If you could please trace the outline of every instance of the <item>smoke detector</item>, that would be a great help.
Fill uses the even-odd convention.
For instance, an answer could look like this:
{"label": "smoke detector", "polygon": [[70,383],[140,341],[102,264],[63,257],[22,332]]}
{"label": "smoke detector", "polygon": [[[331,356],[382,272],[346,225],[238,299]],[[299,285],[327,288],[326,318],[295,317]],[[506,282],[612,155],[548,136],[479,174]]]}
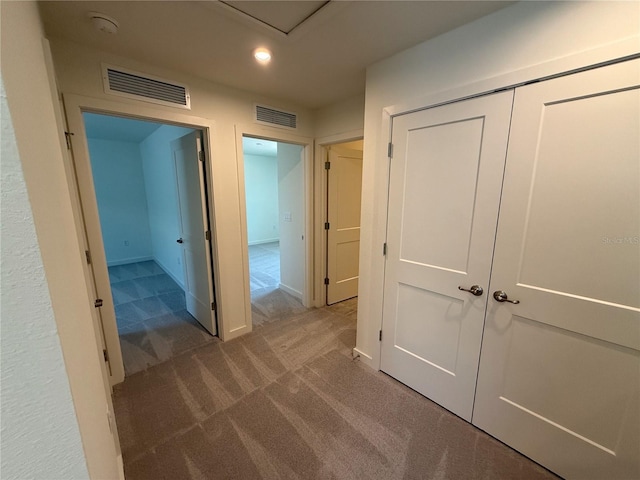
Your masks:
{"label": "smoke detector", "polygon": [[119,23],[113,18],[105,14],[97,12],[89,12],[88,16],[89,16],[94,27],[95,28],[100,31],[109,34],[116,34],[119,27]]}

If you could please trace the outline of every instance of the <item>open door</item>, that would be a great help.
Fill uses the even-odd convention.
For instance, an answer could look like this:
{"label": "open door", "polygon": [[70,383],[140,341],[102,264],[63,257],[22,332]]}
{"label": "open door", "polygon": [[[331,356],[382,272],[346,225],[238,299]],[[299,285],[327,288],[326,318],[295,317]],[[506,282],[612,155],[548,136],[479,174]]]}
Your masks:
{"label": "open door", "polygon": [[328,174],[327,225],[327,304],[333,304],[354,297],[358,295],[360,226],[362,171],[363,152],[333,145],[329,150]]}
{"label": "open door", "polygon": [[182,262],[184,270],[186,306],[189,313],[208,331],[213,335],[217,335],[211,256],[211,234],[208,222],[203,150],[199,130],[172,141],[171,146],[175,166],[179,206],[181,237],[175,240],[182,246]]}

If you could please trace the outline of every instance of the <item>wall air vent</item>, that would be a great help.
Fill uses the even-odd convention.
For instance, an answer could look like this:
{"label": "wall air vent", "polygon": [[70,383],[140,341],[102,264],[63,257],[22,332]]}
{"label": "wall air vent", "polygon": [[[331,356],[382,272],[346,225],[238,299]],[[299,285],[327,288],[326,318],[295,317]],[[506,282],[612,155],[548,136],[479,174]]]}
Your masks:
{"label": "wall air vent", "polygon": [[255,105],[255,115],[256,123],[293,129],[297,129],[297,114],[274,109],[274,108],[262,105]]}
{"label": "wall air vent", "polygon": [[122,68],[103,65],[103,78],[105,93],[168,106],[190,109],[190,97],[189,92],[186,86],[141,73],[123,69]]}

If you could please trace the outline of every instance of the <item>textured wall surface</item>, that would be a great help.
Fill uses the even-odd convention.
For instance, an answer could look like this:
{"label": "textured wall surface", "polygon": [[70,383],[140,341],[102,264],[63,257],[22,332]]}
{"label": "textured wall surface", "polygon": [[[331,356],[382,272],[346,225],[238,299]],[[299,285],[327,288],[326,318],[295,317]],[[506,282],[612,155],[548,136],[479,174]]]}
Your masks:
{"label": "textured wall surface", "polygon": [[70,479],[89,478],[57,330],[28,198],[3,84],[0,82],[1,110],[1,204],[1,268],[2,276],[0,292],[1,346],[1,388],[0,392],[2,453],[1,462],[2,479],[44,479],[59,478]]}

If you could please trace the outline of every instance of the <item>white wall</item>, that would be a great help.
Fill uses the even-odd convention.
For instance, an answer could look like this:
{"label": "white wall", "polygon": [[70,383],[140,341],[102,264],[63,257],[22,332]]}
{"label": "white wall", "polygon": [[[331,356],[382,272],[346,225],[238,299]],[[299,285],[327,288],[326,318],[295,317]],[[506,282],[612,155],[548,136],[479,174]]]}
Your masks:
{"label": "white wall", "polygon": [[180,219],[175,167],[171,149],[171,141],[191,133],[192,129],[168,125],[163,125],[145,139],[140,145],[140,149],[148,210],[148,218],[151,236],[151,243],[152,255],[156,262],[184,288],[184,271],[182,263],[182,250],[176,241],[180,236]]}
{"label": "white wall", "polygon": [[[379,364],[379,347],[378,334],[381,324],[384,259],[381,246],[385,240],[386,196],[388,160],[385,152],[389,134],[383,120],[383,108],[408,103],[455,88],[468,94],[476,93],[531,79],[525,69],[535,68],[538,77],[577,67],[577,63],[587,61],[592,63],[609,59],[612,54],[601,51],[588,54],[584,52],[629,38],[625,41],[607,48],[616,57],[640,51],[637,34],[640,29],[640,2],[606,2],[521,2],[407,50],[368,68],[366,89],[362,218],[357,339],[357,349],[366,363],[377,368]],[[464,86],[482,81],[482,89],[478,92]],[[580,53],[580,58],[559,60]],[[447,95],[438,95],[443,100]]]}
{"label": "white wall", "polygon": [[[52,78],[47,71],[47,51],[43,46],[43,31],[35,2],[1,2],[1,70],[15,136],[11,133],[6,110],[2,110],[2,346],[2,477],[43,479],[58,478],[119,478],[116,448],[107,417],[110,401],[104,388],[104,363],[96,344],[97,333],[92,322],[94,313],[86,283],[83,250],[76,227],[66,172],[60,114]],[[79,427],[82,444],[78,439]],[[35,245],[36,237],[40,252]]]}
{"label": "white wall", "polygon": [[302,299],[304,290],[305,243],[303,239],[305,228],[304,162],[302,156],[303,146],[278,142],[278,200],[280,235],[280,288],[297,297]]}
{"label": "white wall", "polygon": [[148,260],[152,258],[151,239],[148,217],[147,200],[140,149],[138,143],[92,138],[88,138],[88,143],[96,197],[100,214],[100,221],[106,257],[109,266]]}
{"label": "white wall", "polygon": [[[187,114],[215,121],[215,128],[211,133],[211,156],[213,189],[214,193],[215,241],[217,250],[225,254],[217,256],[219,275],[217,279],[216,290],[219,298],[220,314],[224,324],[223,337],[229,339],[241,335],[250,330],[250,301],[249,283],[245,276],[244,244],[240,214],[240,189],[238,173],[238,155],[242,155],[242,151],[236,149],[236,126],[243,124],[252,124],[254,120],[253,109],[256,102],[273,106],[298,113],[298,129],[296,133],[302,136],[313,136],[313,115],[311,111],[295,104],[245,92],[212,83],[205,80],[93,49],[74,43],[53,39],[52,44],[54,62],[59,79],[61,91],[89,97],[162,111],[166,113]],[[116,65],[189,85],[192,110],[188,112],[171,107],[155,106],[144,102],[110,96],[104,93],[101,75],[101,63]]]}
{"label": "white wall", "polygon": [[247,229],[248,245],[279,241],[278,190],[278,163],[276,157],[244,154],[244,166],[246,201]]}
{"label": "white wall", "polygon": [[2,357],[1,382],[2,447],[1,468],[3,478],[46,478],[54,473],[59,478],[86,478],[88,474],[61,348],[44,271],[14,132],[6,101],[3,83],[0,82],[1,118],[1,227],[1,322],[2,334],[1,345]]}

